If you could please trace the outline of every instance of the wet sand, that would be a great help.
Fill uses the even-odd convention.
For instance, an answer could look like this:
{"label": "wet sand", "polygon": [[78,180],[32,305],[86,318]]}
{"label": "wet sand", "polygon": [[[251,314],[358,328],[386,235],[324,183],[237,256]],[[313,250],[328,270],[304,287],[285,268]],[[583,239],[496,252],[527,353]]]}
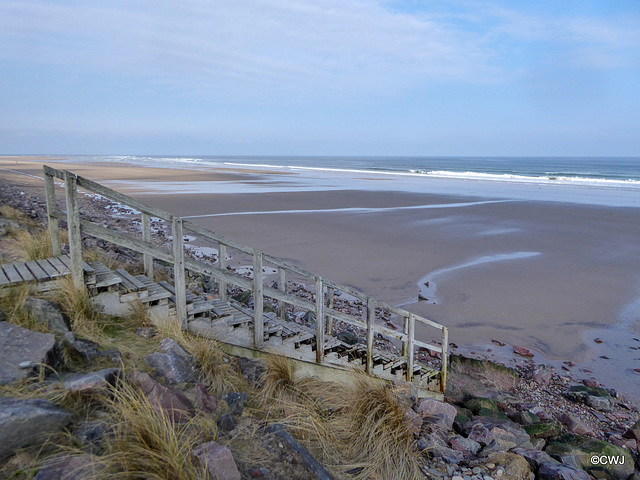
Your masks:
{"label": "wet sand", "polygon": [[[640,389],[640,376],[632,371],[640,366],[640,342],[636,341],[640,316],[633,306],[640,296],[640,209],[627,207],[605,207],[541,201],[505,201],[460,195],[425,194],[378,190],[346,190],[219,194],[161,193],[155,183],[153,189],[145,187],[145,180],[200,181],[206,178],[214,182],[281,182],[281,177],[268,171],[197,171],[105,165],[59,165],[55,168],[67,168],[178,215],[192,217],[191,221],[330,278],[449,326],[451,339],[465,351],[508,358],[512,349],[491,344],[492,338],[536,351],[535,361],[572,361],[580,364],[569,369],[579,377],[595,376],[604,383],[636,394]],[[0,168],[20,170],[38,176],[41,160],[26,161],[20,158],[18,162],[0,158]],[[112,180],[137,180],[125,185]],[[419,282],[426,277],[430,282],[429,288]],[[596,336],[606,341],[602,344],[592,342]],[[417,301],[421,286],[425,300]],[[438,293],[431,299],[430,288]]]}

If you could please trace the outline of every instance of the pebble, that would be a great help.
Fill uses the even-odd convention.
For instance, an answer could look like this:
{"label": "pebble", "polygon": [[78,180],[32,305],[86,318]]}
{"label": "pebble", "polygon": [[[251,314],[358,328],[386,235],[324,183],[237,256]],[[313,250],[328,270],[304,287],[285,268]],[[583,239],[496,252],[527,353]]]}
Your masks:
{"label": "pebble", "polygon": [[451,480],[464,480],[462,476],[456,475],[457,476],[453,476]]}
{"label": "pebble", "polygon": [[484,477],[483,475],[483,480],[494,480],[493,477],[489,476],[490,475],[485,475]]}
{"label": "pebble", "polygon": [[501,467],[497,469],[495,473],[495,476],[499,478],[503,476],[504,474],[504,469]]}
{"label": "pebble", "polygon": [[472,471],[473,474],[476,475],[481,473],[481,471],[480,467],[477,467],[477,466],[473,468]]}
{"label": "pebble", "polygon": [[493,463],[487,463],[485,466],[489,469],[491,470],[495,468],[497,466]]}

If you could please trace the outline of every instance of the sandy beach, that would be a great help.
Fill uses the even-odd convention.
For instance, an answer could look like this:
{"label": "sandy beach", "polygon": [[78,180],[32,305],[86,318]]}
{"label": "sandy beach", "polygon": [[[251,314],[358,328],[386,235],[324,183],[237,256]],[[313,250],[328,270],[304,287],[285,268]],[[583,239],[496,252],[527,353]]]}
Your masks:
{"label": "sandy beach", "polygon": [[[19,173],[40,177],[42,163],[76,172],[232,238],[384,300],[449,326],[451,339],[461,351],[511,361],[513,345],[522,345],[536,352],[535,362],[552,362],[560,369],[567,360],[577,364],[565,367],[579,379],[594,376],[608,386],[640,394],[640,378],[633,368],[640,368],[640,242],[640,210],[636,207],[620,207],[540,200],[466,194],[464,187],[450,194],[385,189],[383,177],[358,178],[357,188],[292,188],[299,178],[268,169],[171,169],[102,164],[81,164],[54,158],[0,157],[0,176],[13,181],[37,184],[38,180]],[[219,184],[223,192],[232,184],[244,185],[236,193],[205,193],[201,183]],[[162,189],[162,182],[180,182],[183,190]],[[502,347],[492,343],[493,338],[508,344]],[[378,186],[364,189],[361,182]],[[278,186],[287,186],[287,191],[278,191]]]}

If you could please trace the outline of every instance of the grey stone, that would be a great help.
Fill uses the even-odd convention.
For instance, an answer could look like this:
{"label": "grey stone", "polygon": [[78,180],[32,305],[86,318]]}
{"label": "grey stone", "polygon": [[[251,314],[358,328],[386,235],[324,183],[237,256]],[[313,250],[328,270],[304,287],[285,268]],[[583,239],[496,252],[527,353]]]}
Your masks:
{"label": "grey stone", "polygon": [[206,468],[210,480],[241,480],[241,475],[238,469],[232,454],[228,447],[219,444],[213,441],[197,445],[197,447],[190,453]]}
{"label": "grey stone", "polygon": [[31,369],[18,367],[24,362],[31,362],[35,364],[55,364],[55,336],[49,333],[34,332],[8,322],[0,322],[0,385],[10,384],[24,379],[31,373]]}
{"label": "grey stone", "polygon": [[450,440],[451,447],[452,449],[468,453],[474,455],[478,453],[482,447],[479,443],[471,439],[460,436],[456,436]]}
{"label": "grey stone", "polygon": [[233,415],[238,417],[242,415],[245,402],[248,400],[248,396],[246,393],[238,392],[233,392],[224,395],[223,399],[227,404],[229,408],[229,413]]}
{"label": "grey stone", "polygon": [[64,455],[48,458],[43,464],[38,473],[33,480],[96,480],[100,478],[105,468],[96,456],[88,454],[83,454],[72,456]]}
{"label": "grey stone", "polygon": [[45,441],[50,435],[64,429],[71,421],[71,414],[59,409],[52,403],[43,399],[21,399],[10,397],[0,397],[0,462],[4,461],[12,455],[15,450]]}
{"label": "grey stone", "polygon": [[216,422],[218,428],[226,432],[233,431],[237,427],[238,423],[237,418],[233,415],[229,413],[224,413],[226,414],[221,415]]}
{"label": "grey stone", "polygon": [[463,452],[454,450],[448,447],[437,445],[439,446],[434,446],[430,452],[434,458],[438,458],[443,460],[448,463],[457,464],[461,462],[464,458]]}
{"label": "grey stone", "polygon": [[48,330],[52,333],[62,335],[70,331],[68,323],[64,317],[60,308],[57,304],[47,300],[33,297],[28,297],[25,302],[24,307],[33,318],[39,322],[47,326]]}
{"label": "grey stone", "polygon": [[101,351],[99,344],[90,340],[78,338],[71,332],[69,332],[64,335],[60,341],[60,345],[70,356],[81,357],[89,366],[94,359],[103,358],[107,358],[115,364],[120,364],[122,361],[121,353],[116,349],[112,349]]}
{"label": "grey stone", "polygon": [[336,335],[338,339],[349,345],[353,345],[357,344],[359,340],[357,335],[354,333],[347,330],[345,330],[340,332]]}
{"label": "grey stone", "polygon": [[198,406],[203,412],[208,413],[213,413],[217,409],[218,403],[216,398],[208,393],[205,386],[200,383],[194,384],[194,389],[196,396],[196,401]]}
{"label": "grey stone", "polygon": [[110,385],[112,386],[119,374],[119,370],[115,368],[109,368],[84,374],[71,374],[61,378],[63,387],[66,391],[80,391],[84,392],[95,391],[102,391]]}
{"label": "grey stone", "polygon": [[195,381],[197,377],[197,371],[193,357],[189,354],[172,339],[166,338],[160,344],[160,352],[154,353],[145,357],[145,362],[160,376],[164,378],[167,383],[172,384]]}
{"label": "grey stone", "polygon": [[604,389],[597,387],[589,387],[582,385],[576,385],[571,387],[565,392],[565,396],[571,400],[576,402],[583,403],[597,410],[604,411],[609,411],[614,407],[615,402],[612,396]]}
{"label": "grey stone", "polygon": [[194,409],[193,404],[183,393],[168,386],[161,385],[150,376],[143,372],[135,372],[129,376],[132,381],[138,385],[149,402],[157,411],[165,413],[175,422],[180,422],[188,420],[193,415]]}
{"label": "grey stone", "polygon": [[525,458],[529,463],[532,469],[535,470],[543,463],[554,464],[559,464],[561,463],[551,457],[545,452],[535,449],[517,448],[513,450],[513,452]]}
{"label": "grey stone", "polygon": [[426,419],[431,417],[436,419],[436,421],[431,423],[436,423],[445,427],[451,429],[457,414],[457,410],[453,405],[430,398],[425,398],[420,400],[415,408],[416,412],[422,415],[422,417]]}
{"label": "grey stone", "polygon": [[569,412],[563,412],[558,419],[570,432],[580,435],[589,436],[595,436],[593,430],[589,427],[578,417]]}
{"label": "grey stone", "polygon": [[258,359],[250,359],[242,357],[238,357],[238,365],[242,374],[254,388],[261,388],[264,382],[264,375],[266,374],[267,370],[264,360]]}
{"label": "grey stone", "polygon": [[591,480],[590,476],[586,471],[563,465],[556,463],[544,463],[539,466],[537,477],[540,480]]}

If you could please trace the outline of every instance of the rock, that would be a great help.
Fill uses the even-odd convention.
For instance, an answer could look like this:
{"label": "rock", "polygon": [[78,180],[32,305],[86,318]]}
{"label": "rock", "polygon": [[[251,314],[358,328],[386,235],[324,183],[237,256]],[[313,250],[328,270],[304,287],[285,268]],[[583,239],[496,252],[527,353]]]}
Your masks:
{"label": "rock", "polygon": [[539,385],[545,387],[549,385],[553,376],[553,371],[549,368],[544,365],[536,365],[529,371],[527,373],[525,377],[528,380],[534,381]]}
{"label": "rock", "polygon": [[420,400],[415,408],[416,412],[420,414],[424,418],[436,418],[436,421],[430,423],[435,423],[449,429],[451,429],[457,414],[457,411],[455,407],[447,403],[430,398],[425,398]]}
{"label": "rock", "polygon": [[565,392],[565,396],[572,401],[585,404],[597,410],[604,411],[609,411],[614,407],[615,402],[612,396],[604,389],[596,387],[590,387],[583,385],[576,385],[571,387]]}
{"label": "rock", "polygon": [[560,423],[561,423],[566,427],[569,432],[585,436],[595,436],[593,430],[589,427],[578,417],[569,412],[563,412],[558,419]]}
{"label": "rock", "polygon": [[192,415],[194,411],[193,403],[181,392],[170,387],[161,385],[150,376],[143,372],[135,372],[129,376],[133,382],[138,385],[150,404],[160,412],[165,413],[175,422],[180,422],[188,420]]}
{"label": "rock", "polygon": [[241,480],[241,475],[238,469],[232,454],[228,447],[219,444],[213,441],[197,445],[191,453],[207,471],[211,480]]}
{"label": "rock", "polygon": [[534,471],[538,469],[540,465],[544,463],[553,464],[559,465],[561,463],[554,459],[545,452],[535,449],[517,448],[513,450],[513,453],[520,455],[528,461],[531,467]]}
{"label": "rock", "polygon": [[217,408],[218,403],[216,398],[208,393],[205,386],[200,383],[194,384],[194,389],[196,396],[196,401],[200,409],[204,412],[209,414],[214,412]]}
{"label": "rock", "polygon": [[35,332],[8,322],[0,322],[0,385],[5,385],[25,379],[31,372],[31,368],[22,368],[18,366],[24,362],[30,362],[35,365],[42,364],[55,364],[56,357],[55,344],[55,338],[53,334]]}
{"label": "rock", "polygon": [[494,440],[493,436],[490,430],[485,426],[481,424],[475,424],[472,428],[468,434],[468,438],[477,442],[483,446],[487,446],[493,442]]}
{"label": "rock", "polygon": [[81,454],[79,455],[62,455],[49,458],[45,460],[34,480],[96,480],[102,477],[105,468],[100,462],[100,458],[89,454]]}
{"label": "rock", "polygon": [[624,438],[630,439],[634,439],[639,442],[640,442],[640,420],[639,420],[628,429],[626,431],[623,435]]}
{"label": "rock", "polygon": [[423,417],[410,408],[405,408],[405,419],[407,426],[409,430],[413,435],[417,435],[420,431],[423,423]]}
{"label": "rock", "polygon": [[452,449],[463,452],[463,454],[469,454],[474,455],[478,453],[482,447],[479,443],[471,439],[460,436],[457,436],[451,439],[450,444]]}
{"label": "rock", "polygon": [[157,335],[157,331],[155,328],[151,327],[140,327],[138,328],[137,328],[135,333],[140,336],[144,338],[149,339],[154,337]]}
{"label": "rock", "polygon": [[12,455],[15,450],[32,445],[35,445],[45,440],[52,434],[62,430],[71,422],[71,414],[59,409],[52,403],[43,399],[21,399],[10,397],[0,397],[0,464]]}
{"label": "rock", "polygon": [[103,442],[106,436],[113,436],[113,430],[105,423],[101,421],[86,421],[78,424],[75,429],[76,438],[82,446],[84,450],[88,450],[95,454],[100,454],[103,452],[104,448]]}
{"label": "rock", "polygon": [[104,391],[108,386],[113,385],[120,372],[117,368],[108,368],[85,374],[72,374],[64,376],[61,380],[63,388],[68,391],[80,392],[91,392]]}
{"label": "rock", "polygon": [[550,421],[546,422],[529,425],[525,425],[523,428],[531,438],[542,438],[547,439],[562,434],[562,427],[560,423],[556,421]]}
{"label": "rock", "polygon": [[238,357],[238,365],[242,374],[254,388],[261,388],[264,382],[264,376],[267,371],[264,360],[258,359],[249,359],[242,357]]}
{"label": "rock", "polygon": [[67,321],[64,317],[60,308],[57,304],[47,300],[33,297],[28,297],[25,301],[24,306],[25,310],[36,320],[40,323],[46,325],[49,332],[56,334],[63,335],[70,331],[69,326]]}
{"label": "rock", "polygon": [[338,339],[345,343],[349,345],[354,345],[358,343],[359,341],[358,336],[354,333],[347,330],[346,330],[339,332],[336,336]]}
{"label": "rock", "polygon": [[106,358],[119,365],[122,361],[121,353],[117,350],[113,349],[101,351],[98,343],[89,340],[78,338],[71,332],[67,332],[60,341],[60,345],[67,353],[70,357],[81,357],[89,366],[94,359],[102,358]]}
{"label": "rock", "polygon": [[529,350],[528,348],[520,346],[513,346],[513,350],[516,354],[527,357],[533,357],[534,353]]}
{"label": "rock", "polygon": [[529,464],[525,458],[519,455],[512,453],[495,453],[487,459],[488,462],[500,465],[504,468],[504,474],[500,478],[507,480],[529,480],[529,476],[531,472]]}
{"label": "rock", "polygon": [[242,415],[245,402],[248,400],[248,395],[245,393],[237,392],[233,392],[227,394],[223,396],[223,399],[227,404],[229,408],[229,413],[234,416],[239,417]]}
{"label": "rock", "polygon": [[494,390],[510,392],[515,391],[515,387],[518,379],[518,373],[513,369],[484,360],[479,360],[467,358],[459,355],[451,355],[450,380],[448,384],[452,382],[451,389],[455,388],[457,383],[463,394],[467,393],[477,397],[486,397],[487,387]]}
{"label": "rock", "polygon": [[565,465],[549,463],[544,463],[539,466],[537,477],[538,480],[591,480],[590,476],[586,471]]}
{"label": "rock", "polygon": [[164,378],[167,383],[172,384],[195,381],[197,376],[197,371],[193,357],[189,354],[171,338],[165,338],[159,345],[160,351],[149,355],[145,359],[145,363],[155,370],[156,374]]}
{"label": "rock", "polygon": [[6,315],[2,309],[0,307],[0,322],[4,322],[6,319]]}
{"label": "rock", "polygon": [[0,237],[2,237],[10,235],[12,231],[16,230],[20,230],[20,224],[14,220],[8,219],[0,219]]}
{"label": "rock", "polygon": [[535,424],[540,422],[540,418],[535,414],[529,411],[519,411],[509,415],[509,418],[518,423],[522,425],[530,425]]}
{"label": "rock", "polygon": [[430,451],[431,455],[435,458],[440,459],[447,463],[454,464],[459,464],[463,460],[464,456],[463,451],[457,451],[445,446],[438,445],[433,447]]}
{"label": "rock", "polygon": [[464,405],[467,409],[471,410],[474,414],[485,417],[500,418],[504,419],[508,418],[499,410],[497,401],[489,398],[474,398],[464,403]]}
{"label": "rock", "polygon": [[[630,454],[625,449],[604,441],[573,434],[566,434],[549,440],[546,451],[549,455],[567,465],[581,468],[594,476],[599,477],[605,476],[613,480],[625,480],[634,472],[634,461]],[[603,462],[592,462],[592,457],[600,457],[615,458],[616,462],[611,461]]]}
{"label": "rock", "polygon": [[218,428],[226,432],[233,431],[237,427],[238,423],[237,418],[233,415],[229,413],[224,413],[226,414],[221,415],[216,422]]}

